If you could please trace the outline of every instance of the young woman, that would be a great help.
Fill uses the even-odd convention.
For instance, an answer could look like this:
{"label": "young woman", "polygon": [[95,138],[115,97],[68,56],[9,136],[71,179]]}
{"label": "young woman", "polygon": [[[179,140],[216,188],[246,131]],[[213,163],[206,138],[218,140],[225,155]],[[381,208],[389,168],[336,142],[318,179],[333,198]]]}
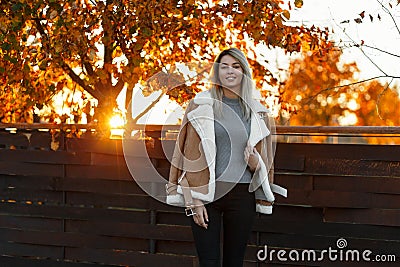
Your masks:
{"label": "young woman", "polygon": [[286,190],[273,184],[273,159],[275,148],[272,140],[273,120],[268,116],[269,112],[261,103],[252,98],[254,85],[249,64],[244,54],[236,48],[230,48],[219,54],[215,60],[211,74],[211,89],[200,93],[188,104],[172,158],[169,182],[167,186],[167,203],[174,205],[184,205],[187,216],[193,216],[192,227],[196,248],[201,266],[221,266],[220,239],[221,230],[223,230],[223,248],[222,261],[224,267],[242,266],[247,243],[252,227],[256,212],[271,214],[274,199],[273,191],[286,196]]}

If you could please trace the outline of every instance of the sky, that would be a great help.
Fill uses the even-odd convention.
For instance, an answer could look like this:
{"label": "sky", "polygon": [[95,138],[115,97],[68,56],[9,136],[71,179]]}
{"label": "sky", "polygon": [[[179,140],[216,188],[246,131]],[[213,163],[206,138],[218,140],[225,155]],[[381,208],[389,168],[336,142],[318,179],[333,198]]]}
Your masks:
{"label": "sky", "polygon": [[[290,19],[288,23],[320,26],[321,27],[328,27],[335,32],[330,36],[337,42],[343,41],[339,45],[348,47],[343,49],[343,53],[342,60],[349,62],[356,62],[360,70],[358,78],[361,80],[382,75],[400,76],[400,33],[396,27],[392,19],[382,8],[379,2],[383,3],[386,7],[389,1],[394,5],[398,1],[390,0],[348,0],[304,0],[304,4],[302,8],[292,10]],[[177,104],[171,103],[165,98],[145,117],[138,123],[159,124],[174,124],[178,123],[177,118],[182,115],[182,110]],[[278,73],[278,68],[288,68],[289,64],[290,56],[285,56],[283,52],[279,50],[270,50],[260,49],[260,53],[269,58],[269,67],[272,72]],[[364,42],[365,44],[399,56],[392,56],[374,49],[364,48],[365,56],[359,48],[350,46],[353,42],[358,43]],[[390,10],[396,23],[400,28],[400,5]],[[365,10],[363,22],[358,24],[353,19],[361,18],[359,14]],[[136,103],[146,103],[145,99],[137,93]],[[400,85],[399,79],[392,81]],[[172,116],[161,116],[173,112]],[[373,22],[371,22],[369,15],[373,16]],[[390,81],[387,77],[381,81]],[[140,109],[140,105],[134,105],[137,109]],[[160,123],[160,117],[166,118]],[[134,115],[140,112],[133,110]],[[373,61],[379,68],[370,62]],[[381,20],[377,19],[379,13]],[[350,21],[347,23],[341,23],[344,21]]]}

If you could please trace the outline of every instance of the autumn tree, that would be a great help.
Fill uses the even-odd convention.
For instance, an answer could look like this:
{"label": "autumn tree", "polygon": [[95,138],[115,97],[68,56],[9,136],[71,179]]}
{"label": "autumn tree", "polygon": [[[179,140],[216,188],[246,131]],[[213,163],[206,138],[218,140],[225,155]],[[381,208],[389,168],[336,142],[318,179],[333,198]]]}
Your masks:
{"label": "autumn tree", "polygon": [[398,69],[386,64],[387,61],[395,62],[393,64],[400,64],[400,54],[396,48],[379,47],[364,38],[368,36],[353,36],[349,33],[348,33],[351,28],[357,29],[358,26],[371,27],[377,24],[382,24],[383,19],[387,25],[384,33],[380,32],[371,36],[378,36],[380,39],[387,40],[387,44],[392,43],[393,38],[398,39],[400,36],[400,29],[398,15],[397,15],[400,10],[400,0],[385,0],[387,1],[374,0],[377,7],[372,10],[366,11],[364,6],[360,4],[360,13],[355,17],[346,19],[336,23],[336,24],[340,38],[336,44],[339,47],[343,49],[354,49],[358,50],[368,63],[372,65],[376,71],[376,74],[364,79],[365,81],[369,81],[377,79],[385,79],[391,82],[395,80],[400,80],[400,75]]}
{"label": "autumn tree", "polygon": [[[387,56],[389,60],[396,62],[400,57],[395,51],[388,51],[381,47],[376,47],[363,40],[362,36],[355,38],[348,33],[349,27],[364,26],[365,23],[381,23],[382,18],[386,18],[386,23],[391,24],[395,35],[400,33],[395,15],[399,7],[399,1],[390,0],[385,2],[377,1],[377,5],[381,9],[375,9],[370,13],[362,11],[354,18],[350,18],[337,23],[338,28],[333,29],[341,38],[335,42],[335,49],[321,56],[303,53],[301,57],[293,60],[288,71],[288,79],[280,87],[281,105],[291,113],[289,124],[294,125],[383,125],[387,126],[398,125],[399,112],[397,109],[399,102],[397,87],[393,81],[400,78],[396,68],[384,66],[375,59],[379,57]],[[343,52],[350,49],[357,49],[377,71],[369,77],[361,79],[355,74],[359,71],[356,63],[343,63]],[[387,40],[391,40],[392,36],[387,36]],[[360,6],[361,11],[364,6]]]}
{"label": "autumn tree", "polygon": [[343,63],[341,60],[342,50],[331,51],[322,57],[306,53],[291,62],[288,72],[288,78],[280,89],[281,95],[281,105],[286,105],[286,110],[291,111],[289,121],[290,125],[336,126],[341,125],[374,126],[391,126],[400,125],[400,101],[397,87],[374,80],[367,82],[357,81],[354,74],[358,71],[356,63]]}
{"label": "autumn tree", "polygon": [[332,118],[341,113],[346,103],[338,103],[340,95],[346,89],[340,88],[334,88],[345,82],[350,83],[353,79],[353,73],[359,71],[355,63],[339,64],[342,53],[340,50],[332,50],[323,56],[317,56],[310,53],[303,53],[302,56],[291,61],[287,79],[280,88],[281,105],[285,106],[284,110],[288,110],[291,114],[290,125],[334,125],[338,122]]}
{"label": "autumn tree", "polygon": [[[99,121],[105,121],[116,104],[116,98],[123,88],[127,88],[127,102],[131,97],[133,88],[139,82],[143,83],[155,74],[178,62],[203,61],[212,61],[215,51],[232,45],[251,53],[259,42],[269,47],[280,47],[289,53],[302,50],[324,53],[331,45],[328,41],[328,32],[315,27],[289,26],[285,22],[289,17],[293,5],[300,9],[303,1],[290,1],[288,10],[283,9],[281,0],[250,1],[246,0],[224,1],[186,1],[170,0],[166,1],[90,0],[11,0],[0,2],[0,57],[1,89],[4,94],[24,96],[19,101],[21,109],[26,110],[36,105],[46,104],[53,95],[71,83],[88,93],[98,101],[96,114]],[[181,103],[193,97],[196,92],[196,87],[187,86],[175,89],[169,86],[166,93],[173,99]],[[251,60],[255,76],[259,84],[276,81],[270,72],[255,60]],[[153,86],[151,90],[159,90]]]}

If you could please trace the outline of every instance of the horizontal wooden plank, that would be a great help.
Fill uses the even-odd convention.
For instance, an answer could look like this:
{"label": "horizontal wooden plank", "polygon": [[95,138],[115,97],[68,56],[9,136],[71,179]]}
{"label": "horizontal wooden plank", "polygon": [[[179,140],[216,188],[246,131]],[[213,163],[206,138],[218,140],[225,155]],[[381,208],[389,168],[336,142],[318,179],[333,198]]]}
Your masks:
{"label": "horizontal wooden plank", "polygon": [[294,173],[286,173],[278,171],[275,171],[274,178],[274,183],[281,185],[279,186],[287,187],[291,189],[308,190],[313,190],[314,186],[314,177],[313,175]]}
{"label": "horizontal wooden plank", "polygon": [[178,213],[169,211],[167,212],[158,211],[156,214],[157,214],[156,219],[156,223],[159,224],[173,225],[186,226],[190,226],[191,220],[194,220],[190,217],[188,217],[184,215],[182,211]]}
{"label": "horizontal wooden plank", "polygon": [[37,203],[48,204],[53,203],[51,204],[63,203],[64,199],[63,192],[59,192],[46,190],[39,190],[19,189],[12,188],[3,190],[0,197],[0,201],[7,201],[18,202],[20,203],[25,202],[29,204]]}
{"label": "horizontal wooden plank", "polygon": [[302,154],[296,154],[283,152],[281,153],[276,153],[275,156],[275,162],[274,166],[276,170],[287,170],[300,172],[304,171],[305,165],[305,156]]}
{"label": "horizontal wooden plank", "polygon": [[[31,132],[33,133],[28,133],[30,134],[29,139],[30,148],[42,148],[48,150],[50,150],[51,143],[52,141],[52,137],[50,132]],[[56,139],[59,145],[59,149],[63,149],[64,144],[63,143],[64,137],[60,136]]]}
{"label": "horizontal wooden plank", "polygon": [[151,201],[148,196],[140,195],[120,195],[104,194],[90,193],[70,192],[66,192],[66,201],[67,205],[82,205],[90,207],[91,206],[106,208],[107,207],[133,208],[144,209],[150,209],[149,201]]}
{"label": "horizontal wooden plank", "polygon": [[122,141],[123,147],[123,152],[124,156],[144,157],[148,157],[156,159],[171,159],[175,145],[176,140],[160,140],[156,139],[148,140],[135,140],[125,139]]}
{"label": "horizontal wooden plank", "polygon": [[63,221],[60,219],[45,218],[24,216],[15,216],[7,214],[0,214],[0,228],[8,228],[28,230],[47,231],[63,231]]}
{"label": "horizontal wooden plank", "polygon": [[187,267],[194,266],[195,257],[190,256],[174,255],[166,254],[152,254],[143,252],[116,250],[111,250],[84,248],[65,248],[65,258],[69,260],[78,261],[101,262],[107,264],[123,265],[139,267],[159,266],[168,267],[172,267],[183,266]]}
{"label": "horizontal wooden plank", "polygon": [[279,154],[281,153],[287,155],[303,155],[307,158],[334,159],[357,160],[391,161],[395,162],[400,160],[400,145],[382,145],[360,144],[335,144],[301,143],[277,143],[276,153]]}
{"label": "horizontal wooden plank", "polygon": [[29,145],[29,141],[26,135],[24,134],[18,133],[12,134],[8,132],[2,131],[0,131],[0,144],[2,145],[6,145],[8,149],[9,148],[11,144],[12,145],[16,147],[22,147],[27,148]]}
{"label": "horizontal wooden plank", "polygon": [[110,222],[84,221],[78,221],[68,220],[66,223],[66,231],[70,232],[87,233],[98,234],[110,236],[126,237],[148,239],[164,240],[187,241],[192,241],[193,239],[190,227],[173,225],[160,225],[142,224],[132,223]]}
{"label": "horizontal wooden plank", "polygon": [[126,163],[123,155],[114,155],[99,153],[91,153],[91,160],[90,165],[103,166],[115,166],[126,165]]}
{"label": "horizontal wooden plank", "polygon": [[[100,265],[97,263],[90,263],[86,262],[84,263],[60,261],[61,260],[54,260],[43,258],[35,258],[29,257],[31,258],[16,257],[4,256],[0,256],[0,266],[9,267],[55,267],[53,266],[62,267],[96,267]],[[102,267],[112,267],[116,265],[105,265],[101,264]]]}
{"label": "horizontal wooden plank", "polygon": [[[66,199],[68,205],[83,205],[89,207],[115,208],[126,209],[132,209],[155,210],[164,211],[183,212],[183,207],[177,207],[165,204],[165,197],[162,202],[151,197],[147,195],[122,195],[100,194],[89,193],[67,192]],[[162,196],[159,198],[163,198]]]}
{"label": "horizontal wooden plank", "polygon": [[38,245],[26,244],[14,243],[10,242],[0,241],[0,250],[2,256],[16,256],[38,258],[63,259],[63,247],[49,246]]}
{"label": "horizontal wooden plank", "polygon": [[157,240],[156,243],[156,253],[169,254],[177,254],[187,256],[197,256],[196,250],[194,242],[177,241],[161,240]]}
{"label": "horizontal wooden plank", "polygon": [[355,176],[342,176],[314,175],[314,188],[317,190],[345,191],[356,192],[384,193],[394,194],[400,194],[400,179],[393,177],[377,177]]}
{"label": "horizontal wooden plank", "polygon": [[104,139],[86,138],[78,138],[80,139],[72,138],[68,138],[66,141],[66,147],[67,151],[76,152],[81,151],[79,152],[84,152],[101,153],[115,155],[123,155],[122,142],[121,140]]}
{"label": "horizontal wooden plank", "polygon": [[0,161],[0,174],[15,175],[23,175],[30,176],[28,175],[41,176],[47,176],[64,177],[64,165],[60,164],[50,164],[34,163],[14,162]]}
{"label": "horizontal wooden plank", "polygon": [[313,236],[334,236],[339,233],[342,235],[350,238],[382,240],[390,240],[394,241],[398,239],[399,229],[385,225],[376,225],[358,224],[351,222],[328,221],[325,216],[323,221],[305,221],[301,223],[297,221],[290,221],[282,220],[278,221],[270,220],[267,218],[260,218],[254,222],[253,232],[265,233],[298,234]]}
{"label": "horizontal wooden plank", "polygon": [[400,161],[392,162],[379,161],[365,160],[358,160],[334,159],[328,159],[314,158],[312,159],[307,159],[305,172],[308,173],[318,174],[347,175],[353,175],[374,176],[383,177],[381,176],[394,177],[400,177]]}
{"label": "horizontal wooden plank", "polygon": [[111,178],[117,180],[123,180],[132,181],[133,179],[130,173],[128,168],[124,165],[118,166],[102,166],[80,165],[65,165],[65,177],[73,178],[102,179],[109,179]]}
{"label": "horizontal wooden plank", "polygon": [[99,220],[106,222],[109,221],[142,223],[149,223],[150,217],[150,213],[145,210],[131,210],[126,208],[122,209],[114,209],[109,207],[105,208],[86,207],[72,206],[62,206],[40,205],[31,205],[15,203],[8,203],[0,202],[0,214],[14,216],[24,216],[55,219],[66,219]]}
{"label": "horizontal wooden plank", "polygon": [[145,239],[131,237],[115,236],[110,236],[98,234],[79,232],[65,232],[43,231],[34,231],[15,229],[8,229],[0,228],[0,241],[24,244],[30,244],[40,246],[47,246],[62,247],[66,246],[71,247],[87,247],[103,249],[126,249],[140,251],[149,251],[149,241]]}
{"label": "horizontal wooden plank", "polygon": [[277,198],[278,203],[296,205],[304,205],[318,207],[365,208],[399,209],[400,207],[399,194],[383,194],[359,192],[345,192],[322,190],[317,190],[309,191],[292,189],[288,188],[288,197],[284,198],[279,196]]}
{"label": "horizontal wooden plank", "polygon": [[91,154],[83,152],[78,153],[76,152],[56,151],[34,150],[27,151],[25,150],[0,150],[0,161],[9,162],[23,162],[34,163],[57,164],[90,164],[91,160]]}
{"label": "horizontal wooden plank", "polygon": [[[330,222],[344,222],[349,223],[360,224],[394,226],[400,226],[400,209],[355,209],[349,208],[345,209],[329,208],[325,208],[324,210],[325,217],[325,221]],[[393,237],[398,239],[399,237],[394,236]]]}
{"label": "horizontal wooden plank", "polygon": [[117,195],[124,194],[122,195],[135,194],[144,195],[146,194],[133,179],[131,180],[117,180],[95,179],[69,178],[66,178],[57,180],[54,184],[54,189],[58,191],[63,191],[86,192],[98,193],[117,194]]}
{"label": "horizontal wooden plank", "polygon": [[25,189],[34,190],[54,190],[56,184],[58,180],[62,179],[61,177],[43,176],[38,176],[10,175],[0,174],[0,189],[5,191],[10,190],[27,190]]}

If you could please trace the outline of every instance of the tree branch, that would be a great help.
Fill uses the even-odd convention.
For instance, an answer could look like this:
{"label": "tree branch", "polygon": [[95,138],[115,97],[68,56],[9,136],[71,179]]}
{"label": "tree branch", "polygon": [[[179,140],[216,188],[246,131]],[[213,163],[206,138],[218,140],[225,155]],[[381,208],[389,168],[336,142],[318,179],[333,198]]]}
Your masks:
{"label": "tree branch", "polygon": [[400,30],[397,24],[395,19],[394,18],[392,14],[388,9],[388,8],[383,5],[382,2],[381,2],[377,0],[378,4],[379,3],[386,13],[388,13],[392,20],[400,36]]}
{"label": "tree branch", "polygon": [[378,50],[380,52],[385,53],[392,56],[397,57],[399,57],[400,59],[400,55],[397,55],[387,51],[381,49],[376,47],[374,47],[367,45],[363,44],[362,46],[364,46],[371,49]]}
{"label": "tree branch", "polygon": [[357,44],[343,29],[335,20],[333,20],[337,26],[338,27],[343,31],[345,35],[349,38],[356,47],[358,47],[363,54],[376,68],[386,76],[387,76],[387,73],[382,70],[372,59],[368,56],[362,48],[358,45]]}
{"label": "tree branch", "polygon": [[400,76],[380,75],[382,76],[377,76],[366,79],[359,81],[353,82],[348,84],[335,86],[323,89],[324,90],[321,90],[309,98],[307,103],[308,103],[314,99],[320,94],[326,92],[330,90],[341,88],[349,86],[364,83],[373,80],[381,78],[385,78],[400,79]]}
{"label": "tree branch", "polygon": [[150,109],[154,107],[156,103],[158,103],[161,98],[165,95],[162,91],[161,94],[153,101],[145,108],[147,109],[145,109],[135,117],[132,121],[133,124],[136,124],[139,119],[143,116],[150,111]]}
{"label": "tree branch", "polygon": [[66,72],[73,81],[81,86],[81,87],[95,98],[99,100],[103,98],[104,95],[99,91],[97,90],[95,90],[86,84],[84,82],[70,67],[69,65],[64,62],[65,61],[60,60],[58,64],[59,64],[62,69]]}
{"label": "tree branch", "polygon": [[120,93],[123,88],[125,84],[125,82],[122,77],[119,77],[118,81],[116,85],[112,87],[112,91],[113,97],[117,98],[118,94]]}
{"label": "tree branch", "polygon": [[85,59],[82,57],[84,67],[87,72],[88,76],[93,76],[94,74],[93,68],[92,68],[91,64],[83,60]]}
{"label": "tree branch", "polygon": [[378,115],[378,116],[381,120],[385,120],[384,119],[381,115],[380,111],[379,110],[379,106],[381,99],[381,98],[384,94],[389,88],[390,85],[393,81],[393,77],[392,79],[382,91],[379,95],[376,103],[376,111]]}

